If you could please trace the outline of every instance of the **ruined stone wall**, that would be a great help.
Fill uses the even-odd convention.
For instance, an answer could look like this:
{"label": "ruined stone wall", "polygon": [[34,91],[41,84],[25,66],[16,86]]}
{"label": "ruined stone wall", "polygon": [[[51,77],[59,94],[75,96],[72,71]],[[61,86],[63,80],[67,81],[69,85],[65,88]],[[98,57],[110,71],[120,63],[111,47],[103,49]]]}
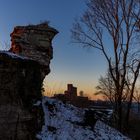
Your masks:
{"label": "ruined stone wall", "polygon": [[[51,42],[53,37],[58,32],[54,29],[45,24],[38,24],[40,25],[21,26],[15,27],[11,35],[11,41],[12,41],[10,50],[8,52],[4,51],[0,51],[0,140],[36,140],[36,134],[41,130],[43,123],[43,112],[41,102],[41,97],[42,97],[41,93],[42,83],[44,78],[50,71],[49,65],[53,55]],[[43,44],[42,42],[43,39]]]}

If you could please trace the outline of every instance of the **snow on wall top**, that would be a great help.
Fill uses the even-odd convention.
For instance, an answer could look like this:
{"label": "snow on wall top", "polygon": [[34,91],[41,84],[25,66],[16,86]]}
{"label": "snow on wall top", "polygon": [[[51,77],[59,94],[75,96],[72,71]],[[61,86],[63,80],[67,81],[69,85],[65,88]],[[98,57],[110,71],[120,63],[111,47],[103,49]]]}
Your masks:
{"label": "snow on wall top", "polygon": [[0,51],[0,54],[4,54],[9,56],[10,57],[14,59],[14,58],[18,59],[19,58],[25,60],[25,59],[28,60],[32,60],[32,59],[27,57],[16,54],[12,53],[13,52],[4,51]]}

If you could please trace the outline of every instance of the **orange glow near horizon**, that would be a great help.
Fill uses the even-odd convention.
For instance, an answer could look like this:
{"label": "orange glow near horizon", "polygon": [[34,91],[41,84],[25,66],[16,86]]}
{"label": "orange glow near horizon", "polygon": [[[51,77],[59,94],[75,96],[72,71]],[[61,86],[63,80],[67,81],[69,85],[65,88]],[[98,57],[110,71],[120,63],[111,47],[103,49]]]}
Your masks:
{"label": "orange glow near horizon", "polygon": [[88,96],[90,98],[88,99],[95,100],[99,100],[97,99],[103,100],[103,97],[100,95],[94,95],[94,94],[96,90],[95,87],[97,86],[95,86],[91,83],[89,81],[88,85],[86,82],[77,82],[71,81],[65,82],[55,81],[48,79],[50,80],[45,79],[44,82],[44,88],[45,90],[44,95],[47,96],[53,96],[55,94],[59,94],[59,93],[63,94],[66,89],[67,91],[67,84],[73,84],[73,86],[77,87],[77,93],[79,97],[79,92],[82,91],[84,92],[84,96]]}

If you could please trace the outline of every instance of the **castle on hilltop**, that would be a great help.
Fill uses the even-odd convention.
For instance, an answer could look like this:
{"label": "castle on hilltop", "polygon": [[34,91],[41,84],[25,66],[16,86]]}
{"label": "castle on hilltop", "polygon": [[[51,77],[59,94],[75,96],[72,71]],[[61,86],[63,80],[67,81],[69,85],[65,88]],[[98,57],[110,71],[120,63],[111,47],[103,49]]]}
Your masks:
{"label": "castle on hilltop", "polygon": [[78,107],[86,107],[92,104],[94,102],[90,100],[89,101],[88,97],[86,97],[82,95],[78,95],[77,92],[77,87],[74,87],[73,84],[67,84],[67,90],[63,92],[65,93],[63,94],[55,94],[54,97],[55,98],[59,99],[65,102],[67,102],[74,105]]}
{"label": "castle on hilltop", "polygon": [[76,98],[74,97],[77,97],[77,87],[74,87],[73,84],[67,84],[67,89],[64,93],[64,95],[68,97],[68,98],[72,100]]}

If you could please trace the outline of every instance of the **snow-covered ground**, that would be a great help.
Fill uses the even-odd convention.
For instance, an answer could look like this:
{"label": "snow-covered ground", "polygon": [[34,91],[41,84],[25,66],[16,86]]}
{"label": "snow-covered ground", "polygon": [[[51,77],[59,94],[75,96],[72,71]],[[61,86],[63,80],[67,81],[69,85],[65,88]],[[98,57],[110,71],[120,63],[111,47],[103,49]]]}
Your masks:
{"label": "snow-covered ground", "polygon": [[92,127],[83,125],[84,123],[83,124],[85,114],[85,110],[75,107],[71,105],[62,103],[62,102],[55,99],[50,99],[52,98],[45,97],[42,102],[45,115],[45,124],[42,129],[42,131],[41,133],[37,135],[37,138],[41,140],[130,140],[130,139],[121,134],[121,133],[105,124],[101,121],[97,121],[93,131]]}

